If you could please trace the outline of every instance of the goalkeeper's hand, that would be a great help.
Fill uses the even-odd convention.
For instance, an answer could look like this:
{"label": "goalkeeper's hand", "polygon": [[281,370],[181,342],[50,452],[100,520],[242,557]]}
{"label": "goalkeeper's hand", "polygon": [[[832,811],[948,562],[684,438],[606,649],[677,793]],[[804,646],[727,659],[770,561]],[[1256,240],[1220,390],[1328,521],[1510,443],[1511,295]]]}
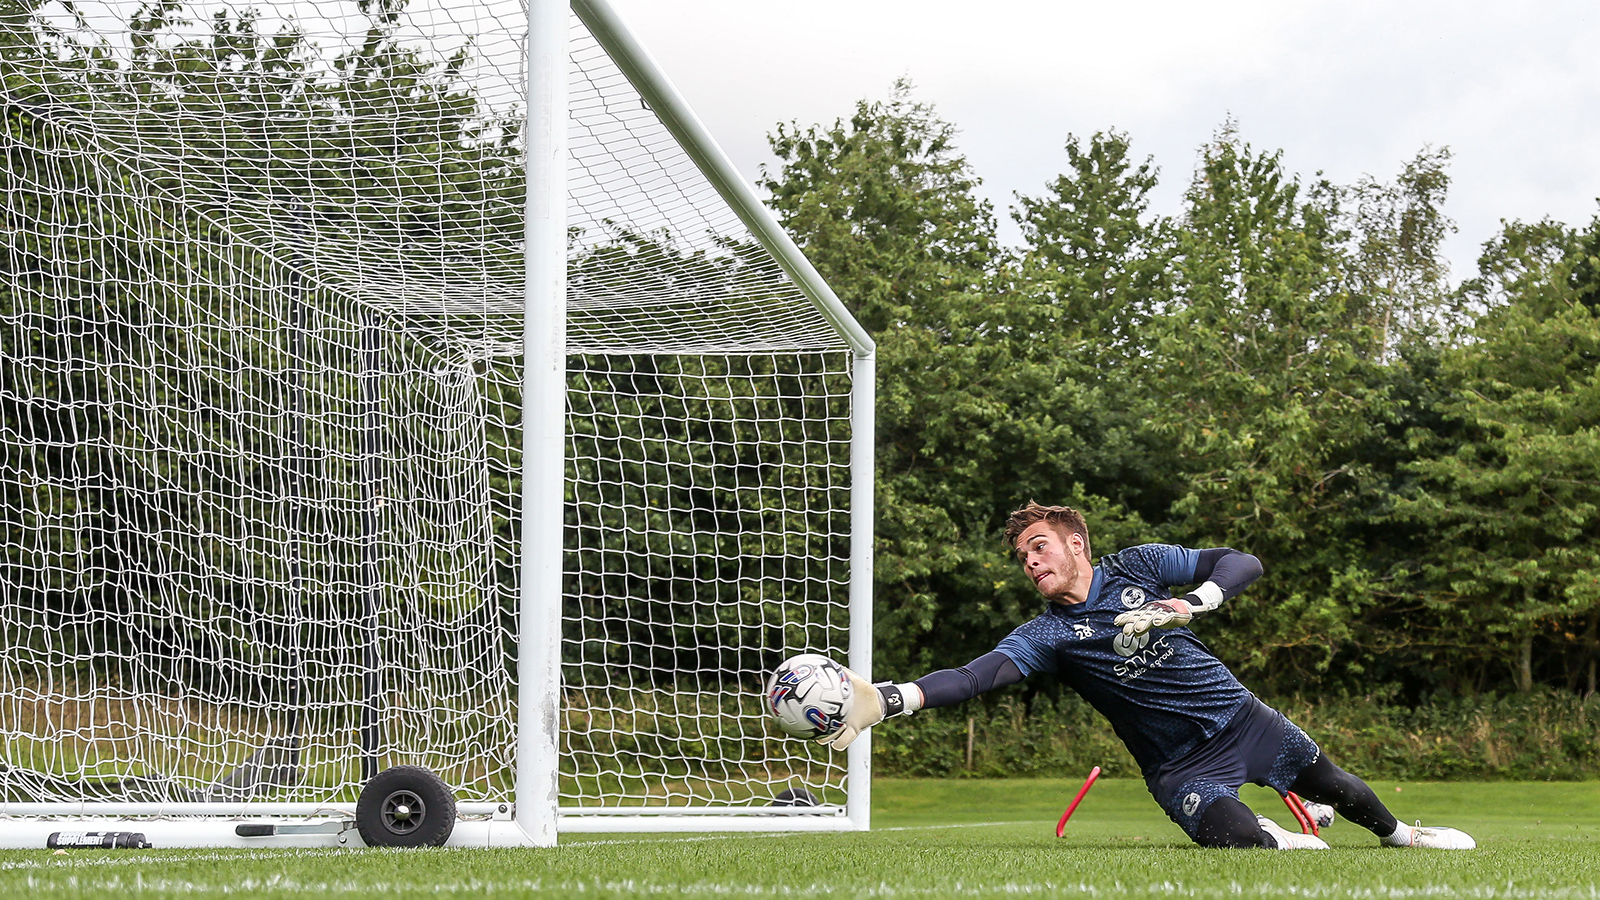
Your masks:
{"label": "goalkeeper's hand", "polygon": [[1184,598],[1171,598],[1166,600],[1151,601],[1135,609],[1117,616],[1113,623],[1122,626],[1124,634],[1130,637],[1145,633],[1152,628],[1165,628],[1180,627],[1191,623],[1195,610]]}
{"label": "goalkeeper's hand", "polygon": [[840,730],[817,741],[839,751],[845,749],[866,729],[884,720],[885,714],[879,689],[848,668],[843,668],[852,685],[852,708]]}

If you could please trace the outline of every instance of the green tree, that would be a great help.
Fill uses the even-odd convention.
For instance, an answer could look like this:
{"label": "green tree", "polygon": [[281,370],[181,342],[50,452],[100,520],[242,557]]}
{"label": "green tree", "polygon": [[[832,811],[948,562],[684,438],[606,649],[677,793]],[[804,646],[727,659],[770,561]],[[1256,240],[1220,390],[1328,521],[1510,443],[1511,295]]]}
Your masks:
{"label": "green tree", "polygon": [[1170,221],[1148,215],[1149,194],[1158,181],[1152,161],[1133,164],[1126,135],[1109,131],[1083,141],[1071,136],[1065,146],[1068,168],[1037,197],[1020,196],[1013,212],[1026,240],[1018,280],[1030,316],[1025,334],[1029,366],[1013,378],[1014,408],[1025,417],[1017,423],[1014,452],[1023,472],[1020,482],[1041,498],[1069,496],[1075,487],[1093,497],[1101,496],[1142,516],[1162,516],[1175,498],[1164,447],[1146,429],[1143,390],[1149,358],[1145,338],[1151,319],[1163,314],[1170,296]]}
{"label": "green tree", "polygon": [[[1595,654],[1595,634],[1600,613],[1600,316],[1586,298],[1594,295],[1592,252],[1600,227],[1600,219],[1583,236],[1556,222],[1512,223],[1484,250],[1479,276],[1462,285],[1465,302],[1483,311],[1465,342],[1443,360],[1441,375],[1450,388],[1440,407],[1449,430],[1414,432],[1417,457],[1406,469],[1417,479],[1396,506],[1396,518],[1433,536],[1433,549],[1418,567],[1425,604],[1439,622],[1434,642],[1448,649],[1472,688],[1492,687],[1508,680],[1528,692],[1537,681],[1577,688]],[[1535,641],[1547,648],[1535,658]]]}
{"label": "green tree", "polygon": [[1018,417],[1006,401],[1007,384],[1026,361],[1028,310],[1011,285],[1012,264],[996,242],[993,210],[975,197],[976,178],[955,145],[956,130],[900,82],[888,101],[859,103],[851,119],[824,126],[781,125],[770,140],[781,169],[763,179],[774,209],[819,270],[878,342],[877,656],[884,671],[902,671],[946,663],[991,642],[1020,619],[1021,596],[1001,573],[996,512],[1014,501],[1015,487],[1009,482],[1007,430]]}
{"label": "green tree", "polygon": [[1050,308],[1049,324],[1062,344],[1083,340],[1095,364],[1124,365],[1138,358],[1137,330],[1159,311],[1163,288],[1160,222],[1146,223],[1150,192],[1157,185],[1157,173],[1150,159],[1136,165],[1128,158],[1129,140],[1123,133],[1096,133],[1086,143],[1070,135],[1064,147],[1069,170],[1049,183],[1041,197],[1018,196],[1019,205],[1013,212],[1026,240],[1020,275],[1038,299]]}
{"label": "green tree", "polygon": [[[1147,326],[1149,429],[1169,447],[1167,463],[1180,483],[1164,529],[1173,539],[1193,545],[1228,544],[1261,556],[1269,575],[1223,610],[1228,624],[1211,635],[1219,652],[1269,689],[1286,689],[1324,679],[1340,654],[1362,639],[1365,620],[1384,602],[1379,571],[1369,557],[1368,508],[1386,482],[1367,454],[1386,439],[1386,426],[1397,413],[1388,349],[1398,342],[1391,310],[1414,296],[1404,285],[1430,284],[1437,257],[1437,235],[1376,228],[1341,208],[1344,191],[1321,179],[1306,183],[1284,171],[1280,154],[1255,151],[1228,128],[1204,151],[1173,238],[1172,300]],[[1412,214],[1429,219],[1439,195],[1423,191]]]}
{"label": "green tree", "polygon": [[1416,334],[1446,332],[1462,324],[1465,317],[1449,288],[1447,264],[1439,249],[1443,240],[1455,227],[1441,210],[1449,187],[1449,149],[1424,148],[1391,183],[1366,176],[1345,191],[1346,215],[1353,233],[1348,282],[1354,305],[1372,326],[1376,352],[1387,359]]}

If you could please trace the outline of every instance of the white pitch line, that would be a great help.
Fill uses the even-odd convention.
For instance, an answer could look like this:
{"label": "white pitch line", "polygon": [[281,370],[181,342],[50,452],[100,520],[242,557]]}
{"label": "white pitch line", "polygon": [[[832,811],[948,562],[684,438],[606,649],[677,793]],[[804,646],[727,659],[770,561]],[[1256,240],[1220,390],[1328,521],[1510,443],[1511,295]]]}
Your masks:
{"label": "white pitch line", "polygon": [[[618,844],[696,842],[704,841],[739,840],[754,838],[794,838],[805,833],[777,831],[684,836],[655,836],[637,839],[616,839],[578,840],[562,846],[571,847]],[[872,828],[869,833],[897,832],[1016,825],[1026,825],[1030,822],[988,822],[957,824]],[[850,832],[841,832],[837,834],[850,834]]]}
{"label": "white pitch line", "polygon": [[[563,891],[570,893],[600,893],[669,897],[730,897],[816,898],[859,897],[892,900],[899,898],[1082,896],[1091,898],[1133,896],[1235,900],[1240,897],[1286,895],[1320,900],[1584,900],[1600,897],[1595,884],[1553,888],[1546,885],[1520,886],[1516,884],[1459,886],[1439,884],[1410,887],[1328,884],[1307,886],[1281,882],[1195,886],[1178,880],[1146,883],[1115,881],[1110,884],[1062,881],[931,884],[898,886],[881,882],[855,889],[834,884],[762,884],[714,881],[682,882],[627,878],[550,881],[534,878],[498,880],[475,878],[435,884],[348,879],[304,880],[291,875],[276,874],[224,882],[209,882],[109,873],[110,877],[96,882],[73,879],[72,889],[123,894],[149,892],[254,896],[297,894],[333,895],[358,894],[481,896],[489,893]],[[36,889],[52,886],[30,880]]]}

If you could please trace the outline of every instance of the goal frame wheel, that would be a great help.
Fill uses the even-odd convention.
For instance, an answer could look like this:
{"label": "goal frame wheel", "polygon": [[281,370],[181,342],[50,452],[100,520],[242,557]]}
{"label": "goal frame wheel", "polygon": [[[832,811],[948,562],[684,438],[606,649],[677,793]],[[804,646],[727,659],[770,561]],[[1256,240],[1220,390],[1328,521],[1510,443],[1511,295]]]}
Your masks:
{"label": "goal frame wheel", "polygon": [[819,799],[811,791],[803,788],[790,788],[778,793],[768,805],[772,807],[812,807],[821,805]]}
{"label": "goal frame wheel", "polygon": [[443,846],[453,831],[456,819],[456,804],[454,796],[444,781],[432,771],[422,766],[404,765],[388,769],[373,777],[363,788],[358,799],[355,818],[357,830],[365,844],[375,847],[406,847]]}

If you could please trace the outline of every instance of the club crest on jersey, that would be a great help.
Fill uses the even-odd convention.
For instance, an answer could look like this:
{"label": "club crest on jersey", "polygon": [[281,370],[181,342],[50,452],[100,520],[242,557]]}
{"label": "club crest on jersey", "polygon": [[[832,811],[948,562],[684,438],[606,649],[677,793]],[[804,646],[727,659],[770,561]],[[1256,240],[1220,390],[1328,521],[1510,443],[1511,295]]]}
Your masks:
{"label": "club crest on jersey", "polygon": [[1146,600],[1146,594],[1141,588],[1135,587],[1127,587],[1121,592],[1120,599],[1125,608],[1130,609],[1134,609],[1144,604]]}
{"label": "club crest on jersey", "polygon": [[1201,801],[1201,796],[1197,793],[1190,793],[1184,799],[1182,807],[1184,816],[1193,816],[1198,809]]}
{"label": "club crest on jersey", "polygon": [[1095,632],[1093,627],[1085,623],[1073,623],[1074,637],[1080,640],[1091,638]]}

